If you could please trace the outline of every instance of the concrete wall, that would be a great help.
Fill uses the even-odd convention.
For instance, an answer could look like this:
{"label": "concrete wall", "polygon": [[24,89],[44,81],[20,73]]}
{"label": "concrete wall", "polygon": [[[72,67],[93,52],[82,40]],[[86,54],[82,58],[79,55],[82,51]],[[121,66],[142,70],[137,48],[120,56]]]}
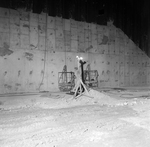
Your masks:
{"label": "concrete wall", "polygon": [[76,56],[83,56],[84,60],[91,64],[91,69],[97,69],[99,73],[99,87],[114,87],[137,86],[150,86],[150,60],[122,31],[111,24],[111,23],[106,26],[102,26],[94,24],[90,24],[85,22],[78,22],[72,19],[68,20],[57,17],[46,16],[46,14],[35,14],[22,11],[18,11],[10,9],[0,8],[0,80],[0,93],[29,92],[43,90],[54,91],[58,90],[58,72],[61,72],[65,64],[67,65],[68,71],[74,71],[74,67],[77,66],[77,61]]}

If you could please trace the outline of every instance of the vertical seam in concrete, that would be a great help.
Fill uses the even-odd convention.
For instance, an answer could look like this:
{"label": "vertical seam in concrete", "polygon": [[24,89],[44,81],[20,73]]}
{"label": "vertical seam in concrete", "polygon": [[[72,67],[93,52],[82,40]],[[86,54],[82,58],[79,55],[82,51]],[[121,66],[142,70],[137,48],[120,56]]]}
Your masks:
{"label": "vertical seam in concrete", "polygon": [[31,45],[30,47],[31,43],[31,36],[30,38],[31,34],[30,36],[31,30],[31,25],[30,20],[31,22],[30,18],[31,20],[30,15],[31,12],[29,12],[29,48],[31,51]]}
{"label": "vertical seam in concrete", "polygon": [[9,9],[9,49],[10,47],[10,7]]}
{"label": "vertical seam in concrete", "polygon": [[37,24],[38,23],[37,27],[38,35],[38,42],[37,47],[38,45],[38,52],[40,50],[39,43],[39,14],[38,15],[37,14],[38,20]]}
{"label": "vertical seam in concrete", "polygon": [[63,42],[65,50],[65,64],[67,67],[66,63],[67,65],[66,60],[66,44],[65,43],[66,40],[65,37],[66,39],[65,35],[66,36],[64,32],[65,32],[65,23],[63,18],[63,23],[64,21],[63,26],[63,36],[64,34],[63,40],[64,44]]}
{"label": "vertical seam in concrete", "polygon": [[[88,29],[88,47],[86,48],[89,48],[89,24],[87,21]],[[87,51],[87,55],[88,57],[86,58],[89,58],[89,49]]]}
{"label": "vertical seam in concrete", "polygon": [[53,30],[54,29],[55,41],[55,51],[53,52],[56,52],[56,17],[53,17],[55,21],[53,22],[55,22],[54,26]]}
{"label": "vertical seam in concrete", "polygon": [[20,35],[21,37],[21,33],[20,20],[20,11],[18,11],[19,15],[19,46],[21,49],[21,38]]}
{"label": "vertical seam in concrete", "polygon": [[[48,18],[48,9],[47,7],[46,18],[46,22],[45,35],[45,46],[44,59],[45,57],[44,62],[44,70],[46,70],[47,66],[46,68],[46,60],[48,57],[48,53],[47,40],[48,42],[47,37],[47,30],[48,26],[47,28]],[[46,80],[47,84],[47,90],[48,88],[48,76]],[[45,73],[45,71],[43,72]]]}
{"label": "vertical seam in concrete", "polygon": [[[84,53],[85,51],[85,23],[87,22],[84,22],[84,27],[83,32],[84,30],[83,34],[84,32]],[[80,55],[80,50],[79,53]]]}

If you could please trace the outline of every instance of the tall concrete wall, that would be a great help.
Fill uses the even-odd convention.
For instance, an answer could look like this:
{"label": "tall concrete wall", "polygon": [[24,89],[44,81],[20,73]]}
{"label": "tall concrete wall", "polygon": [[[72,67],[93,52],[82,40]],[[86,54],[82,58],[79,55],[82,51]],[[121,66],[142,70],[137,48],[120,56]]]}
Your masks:
{"label": "tall concrete wall", "polygon": [[0,8],[0,80],[0,93],[29,92],[43,90],[54,91],[58,90],[58,72],[61,72],[65,64],[67,65],[68,71],[74,71],[74,67],[77,66],[77,61],[76,56],[82,56],[87,62],[91,64],[91,69],[96,69],[99,73],[99,87],[114,87],[137,86],[150,86],[150,60],[145,53],[140,50],[122,31],[111,24],[104,26],[82,22],[78,22],[72,19],[68,20],[57,17],[46,16],[46,14],[35,14],[22,11],[18,11],[10,9]]}

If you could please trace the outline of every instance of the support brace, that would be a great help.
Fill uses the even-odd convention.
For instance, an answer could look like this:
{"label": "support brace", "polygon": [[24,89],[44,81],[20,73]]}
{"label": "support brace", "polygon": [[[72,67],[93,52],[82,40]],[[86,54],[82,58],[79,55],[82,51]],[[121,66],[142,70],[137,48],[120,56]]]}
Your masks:
{"label": "support brace", "polygon": [[89,92],[85,85],[82,81],[83,80],[79,79],[76,84],[74,88],[74,90],[75,92],[73,97],[76,98],[77,98],[83,95],[87,96],[92,98],[92,97]]}

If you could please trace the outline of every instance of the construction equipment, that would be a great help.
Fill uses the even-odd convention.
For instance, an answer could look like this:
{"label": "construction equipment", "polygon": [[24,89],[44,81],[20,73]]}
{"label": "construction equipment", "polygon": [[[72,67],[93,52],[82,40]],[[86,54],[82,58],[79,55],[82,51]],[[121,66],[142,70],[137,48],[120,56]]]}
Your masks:
{"label": "construction equipment", "polygon": [[98,87],[98,71],[96,70],[91,70],[90,65],[91,64],[88,64],[86,70],[84,70],[84,81],[85,85],[87,85],[89,87]]}
{"label": "construction equipment", "polygon": [[[76,72],[75,70],[76,81],[75,86],[72,91],[74,96],[73,96],[75,99],[83,95],[85,95],[89,97],[91,97],[90,93],[89,95],[89,91],[88,87],[85,87],[87,86],[83,83],[82,78],[82,69],[78,68],[75,68]],[[81,62],[80,64],[82,64]]]}
{"label": "construction equipment", "polygon": [[74,89],[74,97],[75,99],[83,95],[87,96],[92,98],[93,97],[89,94],[89,90],[84,83],[83,83],[81,79],[78,79],[78,80]]}
{"label": "construction equipment", "polygon": [[67,72],[67,66],[65,65],[64,64],[63,71],[58,73],[58,84],[60,91],[68,91],[72,90],[75,85],[75,80],[74,82],[75,77],[74,72]]}

